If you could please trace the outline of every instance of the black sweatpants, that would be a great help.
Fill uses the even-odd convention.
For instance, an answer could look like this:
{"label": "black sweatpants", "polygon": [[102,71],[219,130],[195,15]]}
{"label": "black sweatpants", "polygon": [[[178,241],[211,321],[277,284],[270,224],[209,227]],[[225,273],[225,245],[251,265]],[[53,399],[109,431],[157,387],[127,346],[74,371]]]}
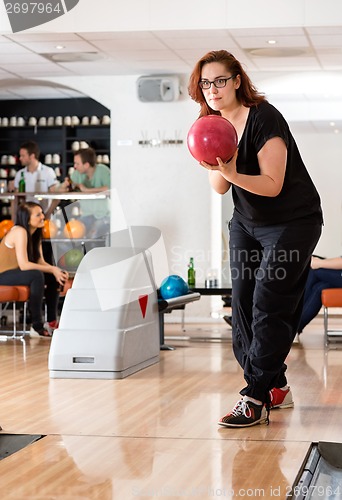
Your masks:
{"label": "black sweatpants", "polygon": [[42,307],[43,297],[45,297],[47,308],[47,321],[54,321],[57,317],[57,310],[59,295],[59,291],[60,287],[52,273],[46,273],[36,270],[31,270],[23,271],[19,269],[15,269],[0,273],[0,285],[25,285],[30,287],[30,293],[29,306],[32,318],[32,325],[37,331],[43,327],[42,314]]}
{"label": "black sweatpants", "polygon": [[237,360],[243,369],[247,386],[239,392],[264,402],[269,401],[269,390],[275,387],[282,387],[287,385],[285,360],[289,352],[296,333],[302,310],[305,285],[310,267],[311,257],[321,233],[321,224],[305,220],[270,226],[253,226],[244,224],[233,217],[229,224],[230,236],[230,261],[232,285],[233,350]]}

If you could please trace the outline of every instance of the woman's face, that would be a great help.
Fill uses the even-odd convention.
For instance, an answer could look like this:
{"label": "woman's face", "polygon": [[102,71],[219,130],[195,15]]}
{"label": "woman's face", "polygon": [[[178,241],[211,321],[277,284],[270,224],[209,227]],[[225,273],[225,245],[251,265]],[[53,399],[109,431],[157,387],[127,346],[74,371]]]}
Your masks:
{"label": "woman's face", "polygon": [[225,81],[225,87],[217,88],[212,82],[209,89],[202,89],[204,97],[208,105],[215,111],[222,111],[236,105],[237,100],[236,97],[236,90],[240,85],[240,76],[238,75],[233,78],[231,72],[227,70],[222,63],[214,62],[210,63],[206,63],[202,68],[201,81],[216,82],[219,84]]}
{"label": "woman's face", "polygon": [[44,214],[41,207],[37,206],[35,206],[31,208],[31,214],[29,222],[29,224],[32,229],[43,228],[44,226],[45,215]]}

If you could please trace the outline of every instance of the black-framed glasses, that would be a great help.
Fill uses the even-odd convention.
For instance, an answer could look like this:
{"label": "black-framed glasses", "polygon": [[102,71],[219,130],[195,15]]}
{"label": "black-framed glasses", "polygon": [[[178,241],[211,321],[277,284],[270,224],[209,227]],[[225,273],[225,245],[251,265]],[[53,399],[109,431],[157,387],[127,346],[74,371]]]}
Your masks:
{"label": "black-framed glasses", "polygon": [[210,89],[212,84],[217,88],[224,88],[226,85],[227,81],[231,80],[236,75],[233,75],[227,78],[218,78],[213,81],[205,80],[200,80],[199,83],[199,87],[206,90]]}

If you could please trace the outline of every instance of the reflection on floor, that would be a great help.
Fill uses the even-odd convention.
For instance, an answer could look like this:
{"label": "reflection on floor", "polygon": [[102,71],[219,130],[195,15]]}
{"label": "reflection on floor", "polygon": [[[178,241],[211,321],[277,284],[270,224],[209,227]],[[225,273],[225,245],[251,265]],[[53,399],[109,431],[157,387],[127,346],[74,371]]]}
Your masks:
{"label": "reflection on floor", "polygon": [[47,361],[50,339],[36,339],[0,343],[0,422],[3,428],[2,434],[45,435],[41,439],[0,461],[1,500],[24,499],[131,499],[139,497],[203,499],[219,497],[228,498],[287,498],[311,444],[315,442],[342,442],[341,412],[342,408],[342,344],[326,351],[323,344],[323,319],[317,317],[300,337],[299,343],[294,345],[287,359],[289,381],[295,400],[294,409],[271,411],[270,424],[243,429],[230,429],[217,426],[218,419],[234,405],[244,384],[243,376],[231,350],[231,329],[223,320],[210,324],[185,324],[186,332],[181,331],[180,324],[165,324],[166,341],[176,349],[161,352],[160,362],[122,380],[49,379]]}

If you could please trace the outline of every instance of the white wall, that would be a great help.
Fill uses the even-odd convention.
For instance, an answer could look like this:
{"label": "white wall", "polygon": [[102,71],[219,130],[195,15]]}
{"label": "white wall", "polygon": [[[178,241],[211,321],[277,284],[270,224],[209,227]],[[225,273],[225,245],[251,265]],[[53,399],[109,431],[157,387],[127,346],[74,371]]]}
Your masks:
{"label": "white wall", "polygon": [[[334,96],[333,89],[340,87],[339,75],[335,75],[329,84],[321,82],[323,88],[327,88],[331,93],[331,99],[324,102],[314,99],[298,102],[289,99],[283,100],[278,98],[278,94],[282,94],[282,89],[278,88],[277,92],[270,96],[271,101],[282,113],[288,121],[304,161],[321,197],[324,219],[324,225],[321,238],[316,248],[315,253],[328,257],[333,257],[337,255],[342,255],[342,196],[341,192],[342,172],[341,166],[342,160],[342,138],[340,133],[335,133],[332,126],[330,132],[308,132],[309,128],[305,126],[305,133],[301,126],[301,122],[313,120],[319,127],[319,122],[340,122],[342,118],[342,101],[339,95]],[[290,76],[292,80],[302,81],[310,90],[310,75],[295,75]],[[270,89],[272,85],[271,80],[269,85],[265,81],[265,87]],[[329,80],[329,74],[324,78]]]}
{"label": "white wall", "polygon": [[[320,194],[322,203],[324,219],[324,225],[322,235],[316,249],[316,253],[328,257],[333,257],[338,255],[342,255],[342,195],[341,191],[342,181],[342,138],[340,134],[329,133],[298,133],[296,136],[297,143],[302,153],[303,158]],[[294,132],[296,127],[294,123],[293,128]]]}

